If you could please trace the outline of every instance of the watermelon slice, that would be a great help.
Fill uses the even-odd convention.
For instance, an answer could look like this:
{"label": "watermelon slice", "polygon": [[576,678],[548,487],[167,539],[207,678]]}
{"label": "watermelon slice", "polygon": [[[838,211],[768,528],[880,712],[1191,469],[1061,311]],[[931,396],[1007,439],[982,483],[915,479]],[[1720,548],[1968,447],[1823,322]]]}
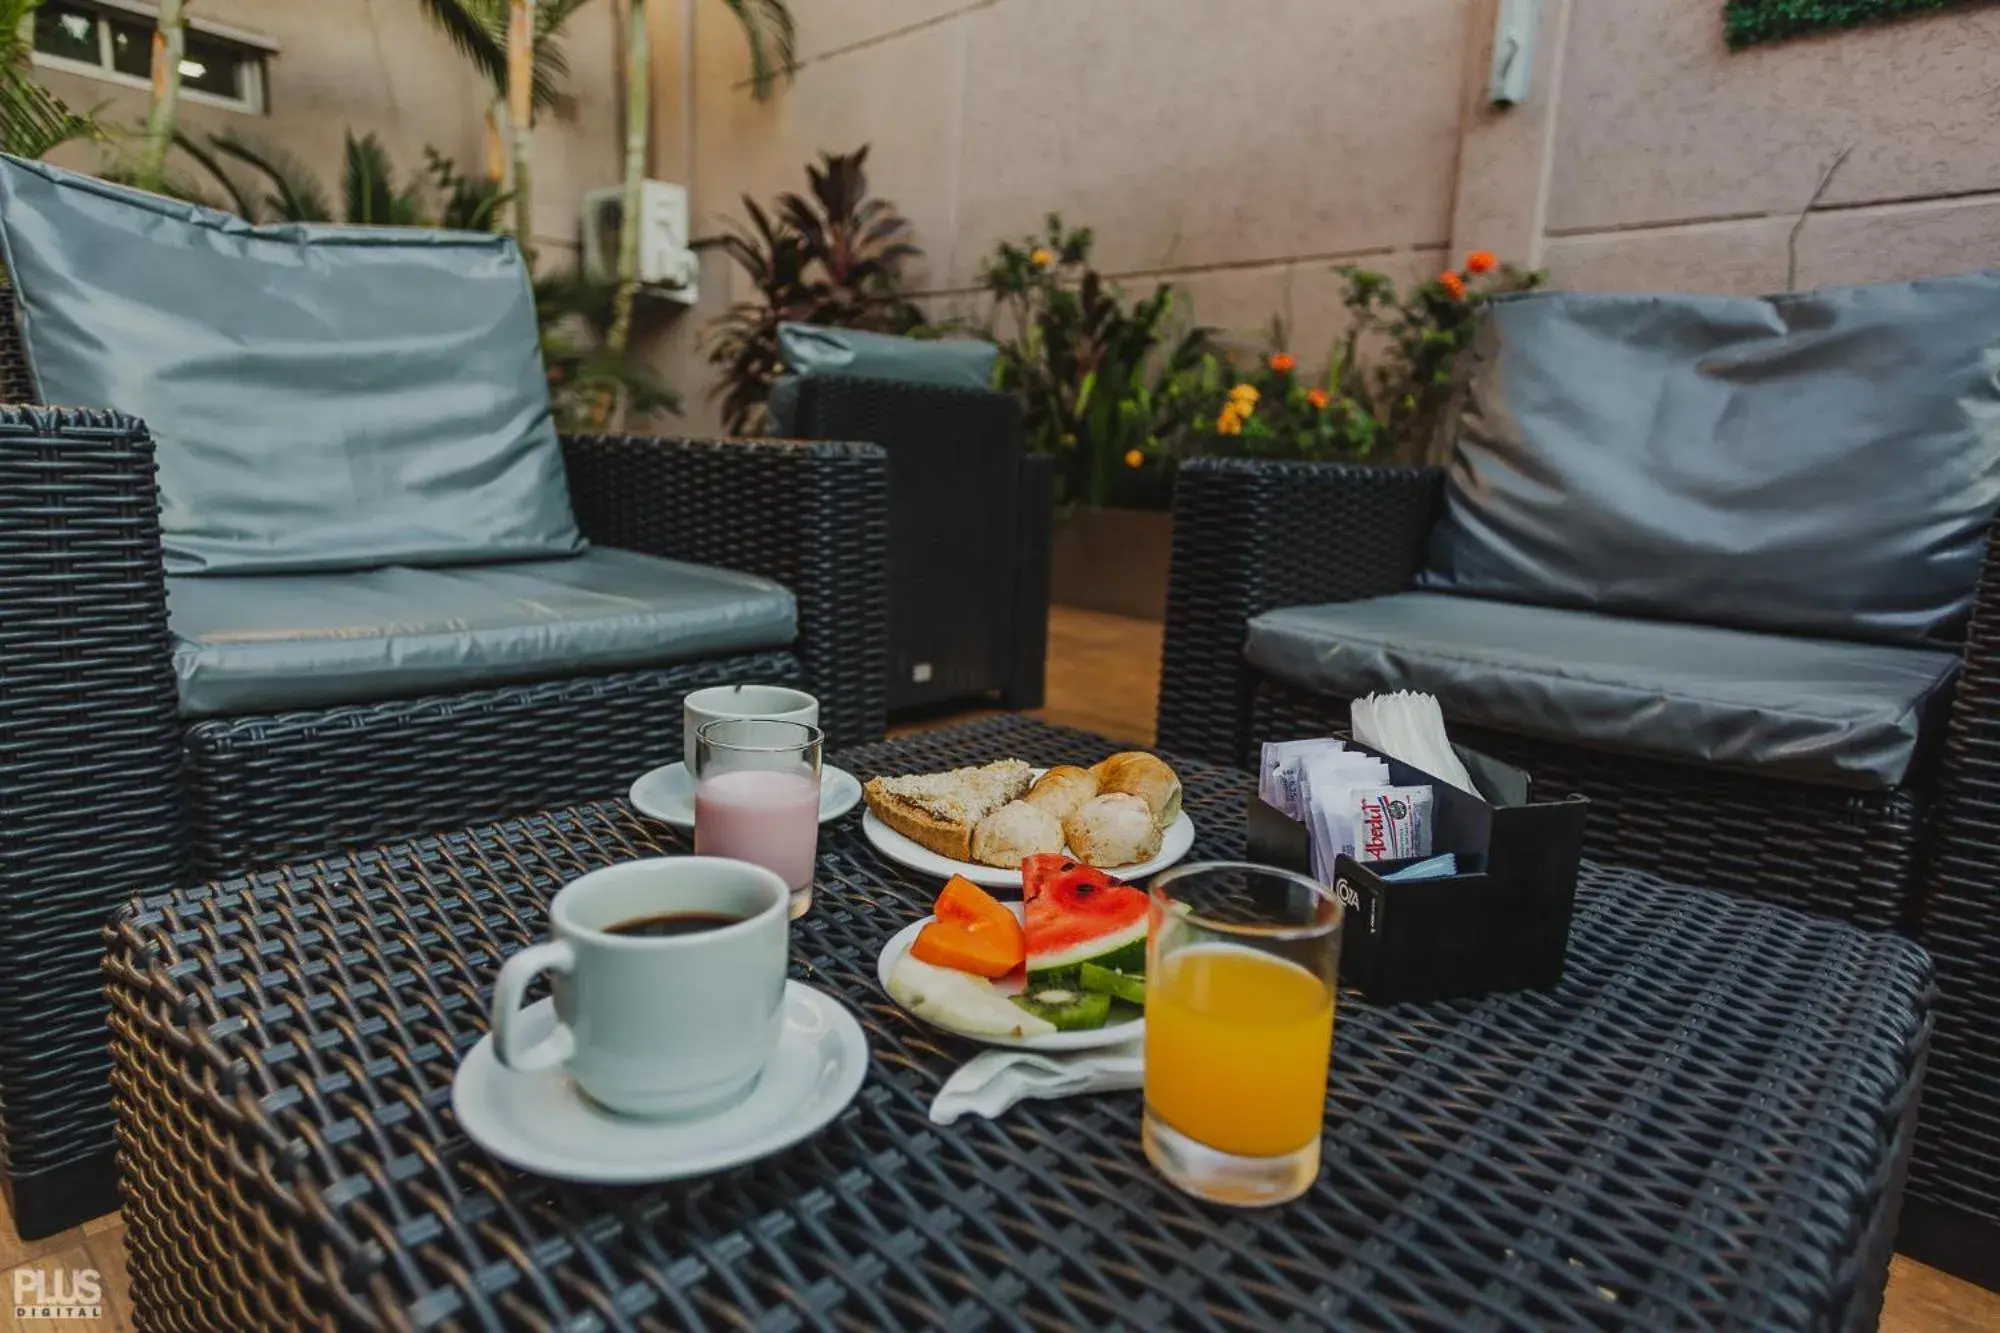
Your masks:
{"label": "watermelon slice", "polygon": [[1144,974],[1149,907],[1147,895],[1096,869],[1057,854],[1042,854],[1025,859],[1022,867],[1028,989],[1073,985],[1085,962],[1133,975]]}

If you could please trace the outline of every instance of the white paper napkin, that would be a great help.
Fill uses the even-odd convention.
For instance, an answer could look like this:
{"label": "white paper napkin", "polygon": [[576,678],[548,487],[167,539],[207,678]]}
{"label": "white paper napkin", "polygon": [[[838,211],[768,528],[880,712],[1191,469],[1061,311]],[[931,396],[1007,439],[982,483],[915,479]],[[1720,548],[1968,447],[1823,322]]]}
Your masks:
{"label": "white paper napkin", "polygon": [[1060,1098],[1087,1093],[1141,1089],[1143,1085],[1143,1037],[1120,1045],[1064,1054],[1047,1054],[1008,1048],[993,1048],[972,1059],[952,1076],[934,1099],[929,1116],[937,1124],[950,1124],[968,1113],[996,1118],[1020,1100]]}

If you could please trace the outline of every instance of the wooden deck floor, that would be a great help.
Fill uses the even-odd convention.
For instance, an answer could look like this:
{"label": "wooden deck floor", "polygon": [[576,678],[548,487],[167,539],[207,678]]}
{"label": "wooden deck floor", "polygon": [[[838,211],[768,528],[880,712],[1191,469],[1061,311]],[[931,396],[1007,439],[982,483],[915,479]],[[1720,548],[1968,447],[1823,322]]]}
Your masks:
{"label": "wooden deck floor", "polygon": [[[1058,607],[1052,619],[1046,707],[1037,715],[1135,744],[1150,744],[1153,732],[1161,635],[1159,624]],[[122,1220],[114,1214],[40,1242],[22,1243],[0,1204],[0,1289],[11,1303],[14,1268],[95,1269],[104,1277],[106,1319],[98,1323],[14,1321],[9,1303],[0,1330],[130,1330],[134,1328],[125,1273]],[[1894,1260],[1880,1333],[1993,1333],[2000,1328],[2000,1296],[1899,1257]]]}

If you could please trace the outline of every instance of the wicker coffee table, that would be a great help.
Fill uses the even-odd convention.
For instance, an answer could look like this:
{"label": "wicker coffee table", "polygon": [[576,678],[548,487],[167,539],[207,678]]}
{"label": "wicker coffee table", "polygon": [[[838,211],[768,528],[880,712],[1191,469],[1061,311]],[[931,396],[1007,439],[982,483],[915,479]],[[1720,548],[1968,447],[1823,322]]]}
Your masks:
{"label": "wicker coffee table", "polygon": [[[869,1032],[874,1066],[854,1104],[819,1136],[753,1166],[683,1185],[600,1190],[523,1176],[458,1134],[448,1100],[455,1064],[485,1030],[485,992],[502,957],[542,936],[544,903],[567,878],[616,859],[687,849],[679,834],[601,804],[138,903],[110,931],[115,1076],[134,1302],[147,1329],[358,1328],[1103,1329],[1872,1328],[1881,1299],[1929,1029],[1929,964],[1911,944],[1716,893],[1671,888],[1638,874],[1588,870],[1561,989],[1394,1010],[1342,1005],[1320,1183],[1304,1200],[1264,1214],[1219,1210],[1172,1192],[1142,1159],[1136,1094],[1022,1105],[1000,1120],[931,1126],[927,1102],[970,1047],[926,1029],[888,1003],[873,978],[878,945],[925,910],[938,887],[878,861],[850,817],[823,838],[816,907],[794,930],[795,975],[851,1004]],[[1107,747],[1076,733],[1007,718],[852,751],[838,760],[859,776],[1017,755],[1044,763],[1094,761]],[[1246,776],[1193,763],[1181,767],[1202,856],[1237,852]]]}

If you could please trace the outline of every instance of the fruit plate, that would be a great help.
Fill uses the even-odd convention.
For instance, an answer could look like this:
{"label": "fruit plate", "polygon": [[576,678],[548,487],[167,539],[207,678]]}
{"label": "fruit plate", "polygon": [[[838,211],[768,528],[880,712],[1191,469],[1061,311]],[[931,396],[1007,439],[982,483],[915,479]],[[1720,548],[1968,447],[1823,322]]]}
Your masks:
{"label": "fruit plate", "polygon": [[[870,811],[863,812],[862,830],[873,847],[888,859],[916,871],[945,880],[956,874],[982,887],[1021,889],[1023,881],[1019,868],[996,867],[946,857],[925,848],[887,826]],[[1128,866],[1099,868],[1140,888],[1145,878],[1178,863],[1190,853],[1195,837],[1195,827],[1184,811],[1163,831],[1160,851],[1148,860]],[[1047,770],[1036,767],[1034,777],[1039,778]]]}
{"label": "fruit plate", "polygon": [[[1144,1019],[1140,1018],[1095,1029],[1058,1032],[1031,1037],[1016,1037],[963,1033],[934,1023],[941,1030],[966,1039],[992,1045],[1044,1052],[1078,1051],[1118,1045],[1138,1038],[1144,1031]],[[936,918],[927,916],[910,924],[889,939],[878,956],[878,979],[886,995],[891,971],[907,952],[921,930]],[[1022,988],[1020,984],[1003,981],[993,984],[1003,994],[1019,994]],[[1018,918],[1024,913],[1021,902],[1003,903]],[[931,1021],[912,1014],[922,1023]]]}

